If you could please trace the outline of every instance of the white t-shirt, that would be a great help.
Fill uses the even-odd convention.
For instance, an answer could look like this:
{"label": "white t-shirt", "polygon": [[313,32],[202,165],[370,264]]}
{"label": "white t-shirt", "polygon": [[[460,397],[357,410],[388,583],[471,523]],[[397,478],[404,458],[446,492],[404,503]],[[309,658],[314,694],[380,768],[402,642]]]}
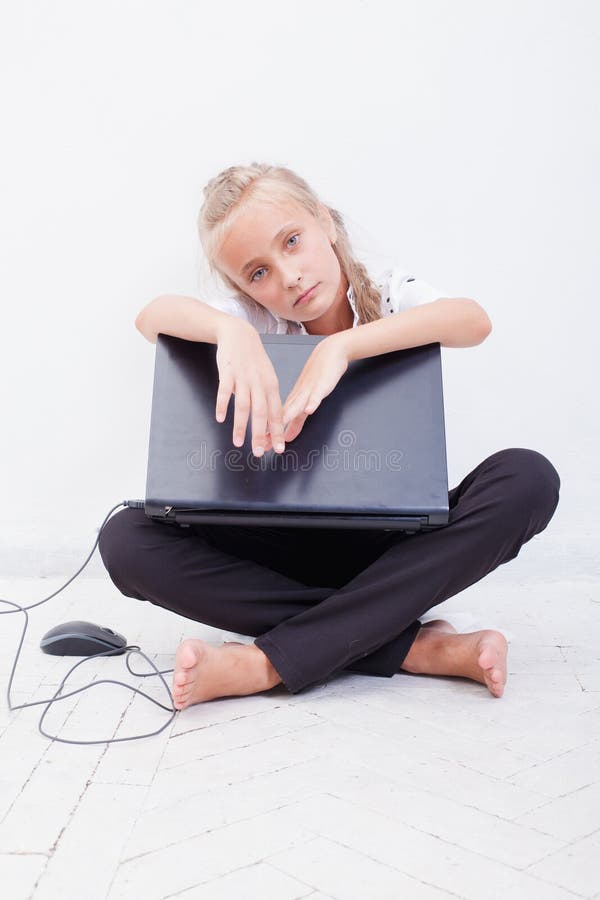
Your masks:
{"label": "white t-shirt", "polygon": [[[439,290],[427,282],[417,279],[409,272],[393,266],[384,270],[380,275],[371,279],[381,293],[381,313],[382,317],[447,296],[447,292]],[[252,324],[259,333],[299,334],[307,334],[304,324],[279,317],[262,307],[258,310],[247,309],[239,298],[233,297],[211,298],[202,301],[220,310],[244,319]],[[358,325],[358,316],[351,284],[347,292],[348,300],[354,314],[353,328]]]}

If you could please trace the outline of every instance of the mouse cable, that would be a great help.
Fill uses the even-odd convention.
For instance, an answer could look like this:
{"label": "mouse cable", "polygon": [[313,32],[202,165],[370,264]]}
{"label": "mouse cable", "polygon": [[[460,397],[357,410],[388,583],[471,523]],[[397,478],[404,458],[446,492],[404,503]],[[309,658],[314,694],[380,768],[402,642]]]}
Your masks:
{"label": "mouse cable", "polygon": [[[70,744],[106,744],[149,737],[160,733],[172,722],[179,710],[174,708],[172,695],[162,675],[174,671],[173,669],[158,670],[153,661],[136,645],[128,645],[124,648],[114,648],[79,660],[66,674],[52,698],[12,706],[10,692],[17,663],[23,643],[29,620],[27,611],[48,601],[66,587],[86,566],[94,552],[103,529],[112,513],[119,507],[144,508],[144,502],[137,500],[126,500],[116,505],[109,511],[100,528],[92,549],[83,564],[67,582],[47,597],[28,606],[23,606],[0,598],[0,602],[14,607],[13,609],[0,611],[0,615],[11,614],[15,612],[23,612],[25,616],[25,623],[8,682],[7,693],[7,703],[10,711],[42,704],[47,704],[38,724],[38,729],[42,735],[52,740]],[[42,724],[51,705],[58,700],[62,700],[102,683],[118,684],[144,696],[160,707],[172,713],[168,721],[156,731],[134,736],[90,741],[64,739],[43,730]],[[90,659],[99,656],[121,654],[128,650],[125,661],[129,672],[136,677],[150,677],[159,676],[164,686],[171,703],[169,708],[143,691],[124,682],[113,679],[104,679],[92,682],[68,693],[60,695],[63,687],[70,674],[79,666]],[[144,657],[155,672],[142,673],[134,672],[129,665],[129,658],[132,653],[137,653]]]}

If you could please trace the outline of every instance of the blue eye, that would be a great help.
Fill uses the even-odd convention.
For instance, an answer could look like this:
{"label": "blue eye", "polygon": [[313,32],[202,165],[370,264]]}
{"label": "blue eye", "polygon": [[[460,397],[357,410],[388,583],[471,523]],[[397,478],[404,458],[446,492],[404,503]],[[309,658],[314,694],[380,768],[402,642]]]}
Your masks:
{"label": "blue eye", "polygon": [[[260,267],[260,268],[256,270],[250,279],[251,282],[255,282],[255,276],[265,267]],[[289,240],[290,241],[294,238],[299,238],[299,233],[297,233],[292,235],[288,238],[286,243],[289,244]],[[293,247],[297,246],[297,241],[293,246]]]}

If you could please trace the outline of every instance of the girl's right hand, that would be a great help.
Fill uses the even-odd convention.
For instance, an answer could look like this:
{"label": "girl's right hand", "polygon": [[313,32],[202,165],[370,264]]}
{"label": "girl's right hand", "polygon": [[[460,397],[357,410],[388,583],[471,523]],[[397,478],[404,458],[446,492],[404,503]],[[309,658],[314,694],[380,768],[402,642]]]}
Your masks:
{"label": "girl's right hand", "polygon": [[282,453],[285,449],[282,405],[280,396],[278,379],[270,359],[254,326],[242,319],[228,315],[218,330],[216,359],[219,372],[219,385],[216,403],[216,419],[220,422],[225,420],[231,394],[235,395],[233,442],[235,446],[241,447],[245,439],[249,414],[252,413],[252,450],[257,457],[273,446],[276,452]]}

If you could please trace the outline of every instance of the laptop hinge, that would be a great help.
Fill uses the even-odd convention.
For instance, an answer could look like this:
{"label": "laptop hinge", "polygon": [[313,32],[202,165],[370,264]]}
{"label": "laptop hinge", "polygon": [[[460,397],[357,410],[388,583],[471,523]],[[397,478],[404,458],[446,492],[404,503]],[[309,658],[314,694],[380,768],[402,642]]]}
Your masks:
{"label": "laptop hinge", "polygon": [[[164,515],[159,513],[153,517],[160,521],[183,524],[187,523],[228,524],[277,526],[278,521],[282,521],[282,527],[319,527],[320,521],[328,527],[353,528],[376,528],[385,531],[401,530],[409,534],[428,529],[428,516],[387,516],[375,513],[303,513],[290,510],[285,512],[273,512],[266,510],[246,510],[204,509],[164,506]],[[387,527],[393,521],[396,527]]]}

